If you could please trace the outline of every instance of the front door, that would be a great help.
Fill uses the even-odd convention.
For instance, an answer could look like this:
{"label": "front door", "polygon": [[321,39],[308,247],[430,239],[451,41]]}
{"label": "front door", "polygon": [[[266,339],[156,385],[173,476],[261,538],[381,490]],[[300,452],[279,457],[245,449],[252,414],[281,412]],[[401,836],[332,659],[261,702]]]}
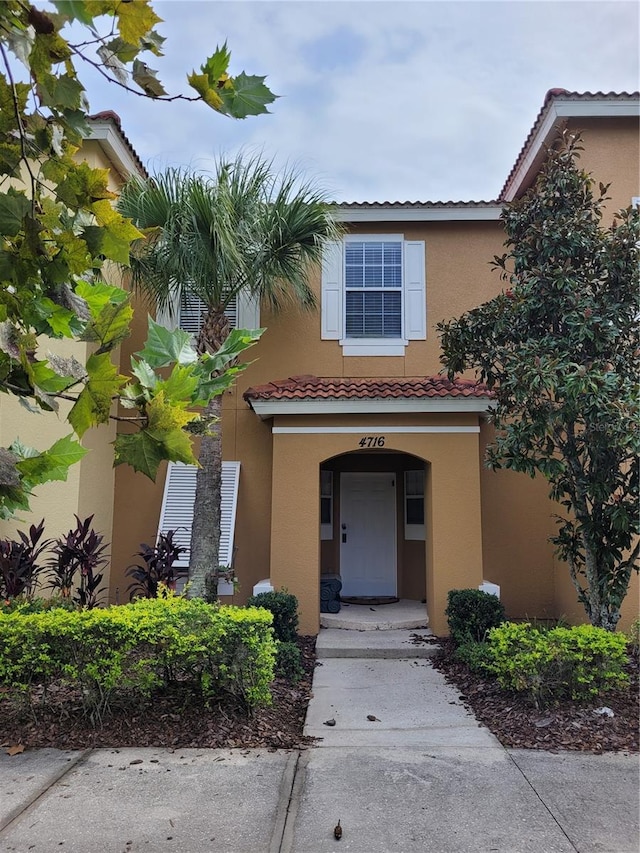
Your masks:
{"label": "front door", "polygon": [[340,570],[343,596],[395,596],[397,589],[396,549],[396,518],[395,473],[341,473]]}

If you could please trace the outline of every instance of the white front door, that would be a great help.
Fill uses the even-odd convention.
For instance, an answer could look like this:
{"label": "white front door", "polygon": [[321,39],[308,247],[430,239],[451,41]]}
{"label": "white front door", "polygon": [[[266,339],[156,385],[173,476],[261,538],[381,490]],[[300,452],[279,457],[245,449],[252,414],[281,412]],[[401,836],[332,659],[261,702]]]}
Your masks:
{"label": "white front door", "polygon": [[342,580],[342,596],[395,596],[397,588],[396,549],[396,518],[395,473],[341,473],[340,573]]}

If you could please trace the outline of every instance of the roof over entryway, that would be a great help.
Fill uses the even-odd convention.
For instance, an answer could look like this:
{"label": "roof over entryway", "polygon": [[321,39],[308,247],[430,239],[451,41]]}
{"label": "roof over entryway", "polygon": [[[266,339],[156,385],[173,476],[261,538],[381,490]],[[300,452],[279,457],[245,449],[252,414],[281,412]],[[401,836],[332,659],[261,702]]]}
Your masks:
{"label": "roof over entryway", "polygon": [[293,414],[371,413],[448,412],[485,412],[490,408],[493,394],[485,385],[469,380],[450,380],[441,376],[427,377],[353,378],[300,375],[249,388],[242,397],[262,419],[276,415]]}

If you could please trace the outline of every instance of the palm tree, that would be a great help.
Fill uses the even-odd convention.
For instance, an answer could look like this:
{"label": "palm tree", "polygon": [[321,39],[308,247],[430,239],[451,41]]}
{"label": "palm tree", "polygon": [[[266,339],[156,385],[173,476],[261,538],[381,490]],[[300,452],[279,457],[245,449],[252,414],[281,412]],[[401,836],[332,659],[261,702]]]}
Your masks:
{"label": "palm tree", "polygon": [[[117,209],[132,220],[147,236],[132,255],[133,285],[154,299],[158,309],[170,310],[194,297],[202,301],[205,314],[197,342],[198,352],[215,353],[231,332],[225,311],[241,293],[248,294],[278,311],[292,302],[312,310],[317,301],[308,283],[310,269],[320,263],[323,241],[338,238],[340,231],[324,193],[310,182],[302,182],[297,171],[289,169],[276,175],[270,162],[255,156],[245,159],[241,155],[232,162],[220,162],[213,177],[172,168],[148,179],[134,177],[124,186]],[[191,545],[190,579],[192,595],[204,595],[208,580],[217,574],[220,532],[221,454],[221,397],[211,399],[204,416],[219,423],[215,432],[202,437],[198,468]]]}

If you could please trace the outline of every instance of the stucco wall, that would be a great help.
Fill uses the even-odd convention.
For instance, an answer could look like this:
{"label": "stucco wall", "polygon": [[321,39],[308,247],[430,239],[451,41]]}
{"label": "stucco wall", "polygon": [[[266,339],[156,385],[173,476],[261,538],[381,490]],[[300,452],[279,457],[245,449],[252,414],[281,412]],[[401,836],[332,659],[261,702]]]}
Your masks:
{"label": "stucco wall", "polygon": [[[31,512],[21,513],[11,521],[0,521],[0,537],[14,536],[16,531],[45,518],[45,537],[50,538],[62,535],[75,526],[75,513],[82,519],[93,514],[92,527],[105,537],[105,542],[111,544],[113,536],[113,507],[115,483],[113,468],[113,443],[116,433],[115,423],[111,423],[86,432],[81,443],[89,452],[81,461],[71,467],[66,482],[58,481],[41,485],[31,500]],[[44,451],[61,437],[72,434],[72,430],[66,419],[71,404],[61,400],[59,413],[31,413],[19,404],[16,398],[2,393],[0,397],[0,446],[8,446],[17,436],[24,444]],[[74,356],[83,364],[92,350],[87,344],[64,339],[44,341],[43,348],[65,357]],[[109,169],[110,163],[98,142],[86,142],[78,158],[87,162],[93,168]],[[114,267],[105,266],[104,277],[112,284],[120,284],[120,278]],[[122,184],[118,174],[110,171],[108,185],[113,192]],[[103,583],[108,589],[110,585],[110,566],[106,567]]]}
{"label": "stucco wall", "polygon": [[[429,464],[426,522],[431,534],[423,545],[426,554],[426,594],[430,623],[436,633],[446,632],[444,613],[449,589],[479,585],[482,579],[482,556],[478,438],[478,433],[444,433],[426,434],[389,433],[385,449],[411,454]],[[319,491],[317,487],[319,467],[322,462],[342,454],[359,452],[355,434],[275,434],[273,438],[274,453],[272,501],[271,580],[276,588],[284,586],[299,597],[302,633],[317,633],[319,623]],[[276,419],[276,425],[289,424],[289,419]],[[366,434],[366,420],[362,420],[362,431]]]}
{"label": "stucco wall", "polygon": [[[304,631],[317,627],[317,579],[322,551],[324,566],[335,560],[331,543],[318,541],[318,473],[320,462],[352,449],[345,437],[271,436],[271,422],[261,422],[241,398],[247,387],[298,374],[342,377],[434,375],[440,371],[437,321],[452,318],[496,295],[504,284],[488,264],[495,254],[504,252],[500,222],[363,223],[352,230],[362,233],[395,233],[426,242],[427,340],[410,342],[403,357],[345,358],[338,342],[320,340],[320,313],[292,309],[276,317],[263,309],[260,323],[268,328],[260,342],[247,356],[254,361],[223,400],[223,452],[226,459],[241,460],[235,563],[242,586],[233,601],[243,603],[257,581],[270,575],[277,586],[284,584],[301,596]],[[484,429],[473,455],[468,444],[461,456],[452,446],[447,466],[435,467],[423,443],[403,443],[401,449],[432,462],[428,486],[432,493],[433,525],[443,532],[438,542],[428,537],[424,550],[426,592],[430,610],[444,608],[447,587],[464,584],[476,586],[483,577],[500,584],[509,616],[548,616],[572,615],[573,590],[565,584],[564,566],[556,569],[548,539],[553,530],[553,505],[548,501],[545,482],[510,472],[488,473],[480,463],[488,432]],[[628,120],[607,121],[586,119],[572,123],[584,130],[583,166],[604,182],[612,181],[610,211],[629,203],[631,196],[638,195],[638,164],[638,124]],[[116,533],[114,545],[118,566],[126,566],[140,541],[151,538],[157,528],[163,483],[162,473],[155,487],[123,467],[116,474]],[[471,512],[471,532],[458,509],[470,500],[460,493],[472,467],[482,496],[482,538],[477,517]],[[473,556],[466,567],[455,556],[464,545],[467,536]],[[637,611],[637,584],[625,607],[625,612]],[[414,560],[420,543],[406,543],[407,560]],[[316,526],[314,537],[298,535],[302,525]],[[455,482],[461,459],[465,459],[462,480]],[[312,285],[319,296],[319,273],[312,275]],[[450,562],[439,583],[433,579]],[[446,629],[439,616],[438,631]],[[299,459],[292,451],[303,448]]]}
{"label": "stucco wall", "polygon": [[584,149],[581,153],[579,164],[597,181],[610,185],[607,195],[611,198],[606,204],[602,222],[604,227],[609,227],[615,212],[630,205],[632,197],[640,197],[640,121],[627,118],[609,119],[582,118],[571,120],[568,126],[570,130],[581,132]]}

